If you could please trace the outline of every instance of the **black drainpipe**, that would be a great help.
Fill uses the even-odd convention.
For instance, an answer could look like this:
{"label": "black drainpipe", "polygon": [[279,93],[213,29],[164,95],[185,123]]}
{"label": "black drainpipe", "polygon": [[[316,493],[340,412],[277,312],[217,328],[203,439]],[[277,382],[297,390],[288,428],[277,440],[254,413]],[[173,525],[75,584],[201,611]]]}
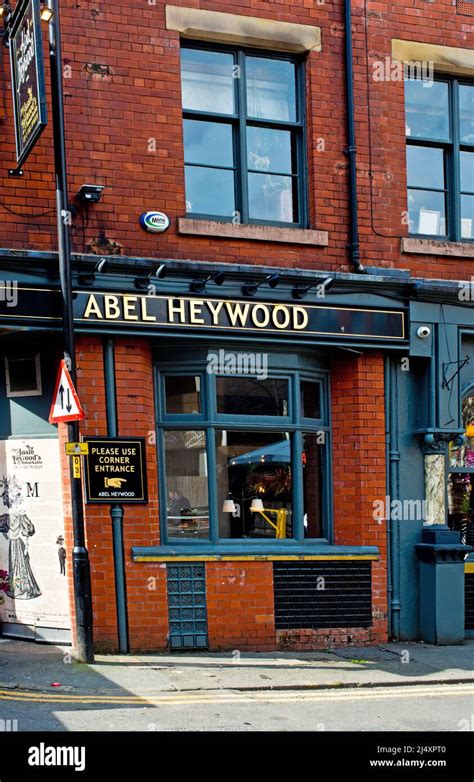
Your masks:
{"label": "black drainpipe", "polygon": [[[110,512],[112,523],[112,532],[116,596],[117,624],[119,648],[120,653],[125,654],[129,652],[126,582],[124,558],[123,533],[123,525],[124,511],[122,505],[113,502],[110,507]],[[115,366],[115,348],[114,339],[106,338],[103,347],[106,406],[107,437],[118,437],[118,417],[116,393]]]}
{"label": "black drainpipe", "polygon": [[346,103],[348,138],[348,145],[345,150],[349,163],[350,223],[350,242],[348,246],[351,263],[358,273],[367,273],[360,260],[360,248],[358,222],[358,203],[357,188],[356,155],[355,121],[354,112],[354,85],[353,62],[352,29],[352,21],[351,0],[344,0],[345,38],[346,93]]}

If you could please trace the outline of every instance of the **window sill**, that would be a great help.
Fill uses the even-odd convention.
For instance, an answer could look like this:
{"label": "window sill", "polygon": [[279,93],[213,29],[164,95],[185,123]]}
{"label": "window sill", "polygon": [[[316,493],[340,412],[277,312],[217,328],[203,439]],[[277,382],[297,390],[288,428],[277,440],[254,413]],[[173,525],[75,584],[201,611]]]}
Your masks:
{"label": "window sill", "polygon": [[213,547],[206,543],[193,545],[145,547],[132,547],[132,562],[162,562],[180,560],[205,561],[235,561],[256,560],[260,561],[289,560],[379,560],[379,551],[377,547],[368,547],[334,546],[316,542],[312,544],[281,544],[271,545],[265,544],[245,546],[239,545]]}
{"label": "window sill", "polygon": [[266,19],[243,15],[170,5],[165,5],[166,29],[177,31],[184,37],[199,40],[258,47],[273,50],[295,52],[321,51],[321,27]]}
{"label": "window sill", "polygon": [[401,239],[401,251],[405,253],[435,255],[468,258],[474,258],[474,242],[459,242],[431,239],[420,239],[407,237]]}
{"label": "window sill", "polygon": [[251,240],[282,243],[301,244],[324,247],[328,246],[328,232],[316,230],[287,227],[280,227],[268,225],[240,224],[225,222],[186,218],[177,218],[178,234],[224,238],[239,240]]}

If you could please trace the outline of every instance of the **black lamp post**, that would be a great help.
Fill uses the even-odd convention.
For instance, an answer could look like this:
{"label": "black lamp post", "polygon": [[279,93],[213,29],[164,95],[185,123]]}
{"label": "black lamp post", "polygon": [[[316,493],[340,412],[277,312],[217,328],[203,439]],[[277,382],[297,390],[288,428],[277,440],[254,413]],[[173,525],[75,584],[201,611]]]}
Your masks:
{"label": "black lamp post", "polygon": [[[49,20],[49,46],[51,79],[56,197],[59,269],[63,316],[64,348],[64,358],[74,383],[76,383],[75,339],[72,300],[71,248],[69,231],[70,219],[67,192],[67,176],[65,140],[59,5],[57,0],[48,0],[47,7],[52,15]],[[72,516],[74,543],[72,562],[73,566],[74,594],[76,617],[77,656],[81,662],[93,662],[92,605],[89,557],[85,542],[82,484],[80,478],[73,478],[71,461],[70,475]],[[68,442],[77,442],[79,438],[79,425],[76,421],[67,424]]]}

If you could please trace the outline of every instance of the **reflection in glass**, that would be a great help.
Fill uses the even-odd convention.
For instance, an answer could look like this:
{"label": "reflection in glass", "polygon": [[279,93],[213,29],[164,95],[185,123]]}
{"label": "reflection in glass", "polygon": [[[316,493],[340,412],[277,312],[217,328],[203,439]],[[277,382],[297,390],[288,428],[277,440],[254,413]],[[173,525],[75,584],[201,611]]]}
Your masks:
{"label": "reflection in glass", "polygon": [[463,400],[462,408],[463,422],[465,429],[465,434],[463,438],[458,438],[450,443],[449,448],[449,463],[451,468],[469,468],[474,470],[474,396],[469,396]]}
{"label": "reflection in glass", "polygon": [[234,94],[234,87],[235,81],[233,74],[234,58],[232,54],[199,50],[190,48],[181,48],[182,105],[184,109],[226,114],[231,114],[235,113]]}
{"label": "reflection in glass", "polygon": [[165,405],[167,414],[196,414],[201,412],[200,383],[200,376],[176,376],[170,375],[165,377]]}
{"label": "reflection in glass", "polygon": [[209,538],[208,470],[206,451],[206,432],[197,430],[183,431],[174,430],[164,432],[167,500],[167,522],[168,536],[172,538]]}
{"label": "reflection in glass", "polygon": [[474,193],[474,152],[469,152],[461,151],[460,156],[461,178],[461,191],[466,192]]}
{"label": "reflection in glass", "polygon": [[461,239],[474,239],[474,195],[461,195]]}
{"label": "reflection in glass", "polygon": [[247,140],[248,168],[260,171],[267,171],[290,174],[295,172],[295,153],[292,147],[292,136],[291,132],[258,127],[247,126]]}
{"label": "reflection in glass", "polygon": [[235,210],[234,172],[230,170],[225,170],[192,166],[185,166],[186,210],[189,213],[229,217],[233,215]]}
{"label": "reflection in glass", "polygon": [[215,166],[233,167],[234,163],[233,154],[232,128],[230,124],[184,119],[184,140],[185,162],[190,163]]}
{"label": "reflection in glass", "polygon": [[[290,435],[286,433],[227,431],[217,431],[216,436],[218,507],[219,513],[219,534],[221,538],[262,538],[271,539],[292,537],[292,503],[291,444]],[[234,513],[223,512],[224,502],[228,497],[232,497],[235,505]],[[261,499],[263,507],[262,513],[251,510],[253,498]]]}
{"label": "reflection in glass", "polygon": [[411,234],[434,235],[444,236],[447,235],[447,229],[445,203],[445,194],[431,191],[416,190],[410,189],[408,195],[409,231]]}
{"label": "reflection in glass", "polygon": [[296,187],[296,182],[294,178],[290,177],[251,173],[248,176],[249,206],[249,215],[251,219],[258,220],[291,223],[298,221]]}
{"label": "reflection in glass", "polygon": [[320,384],[316,382],[306,380],[302,380],[300,384],[301,410],[301,415],[306,418],[321,418],[320,392]]}
{"label": "reflection in glass", "polygon": [[447,82],[407,79],[405,83],[405,98],[406,132],[407,137],[426,138],[437,140],[448,140],[450,136],[449,109],[449,90]]}
{"label": "reflection in glass", "polygon": [[[461,533],[461,542],[474,546],[474,395],[464,398],[462,405],[462,418],[465,429],[464,436],[454,439],[449,445],[449,464],[452,471],[448,479],[448,523],[449,527]],[[456,468],[463,471],[456,473]]]}
{"label": "reflection in glass", "polygon": [[303,435],[303,452],[302,456],[303,466],[303,490],[304,512],[304,531],[305,537],[314,538],[318,538],[323,537],[322,514],[322,479],[321,466],[322,462],[321,453],[322,446],[318,441],[321,436],[317,433],[308,433]]}
{"label": "reflection in glass", "polygon": [[474,86],[468,85],[460,85],[459,90],[460,129],[460,137],[461,143],[474,144]]}
{"label": "reflection in glass", "polygon": [[449,474],[448,483],[448,526],[452,529],[461,533],[461,542],[468,545],[474,545],[474,473],[454,473]]}
{"label": "reflection in glass", "polygon": [[216,380],[217,402],[217,412],[222,414],[235,415],[272,416],[288,416],[288,383],[287,379],[271,378],[263,380],[250,377],[239,377],[217,376]]}
{"label": "reflection in glass", "polygon": [[259,57],[246,57],[247,112],[249,117],[261,118],[284,121],[296,122],[296,78],[295,65],[291,62]]}
{"label": "reflection in glass", "polygon": [[442,149],[408,145],[407,148],[407,178],[409,187],[443,189],[445,185],[444,162],[444,153]]}

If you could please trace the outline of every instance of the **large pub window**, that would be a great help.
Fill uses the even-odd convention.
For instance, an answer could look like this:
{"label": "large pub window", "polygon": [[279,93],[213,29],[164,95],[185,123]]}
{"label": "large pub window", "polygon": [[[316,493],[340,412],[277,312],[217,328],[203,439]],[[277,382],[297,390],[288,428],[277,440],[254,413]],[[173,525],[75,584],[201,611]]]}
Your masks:
{"label": "large pub window", "polygon": [[462,415],[465,434],[451,442],[449,448],[448,487],[448,523],[449,527],[461,533],[461,542],[470,545],[474,545],[474,386],[465,397],[462,404]]}
{"label": "large pub window", "polygon": [[161,517],[162,544],[191,541],[213,543],[254,541],[307,542],[329,538],[329,435],[326,373],[306,363],[290,370],[286,361],[280,367],[276,358],[267,372],[253,375],[208,373],[203,354],[203,362],[182,360],[179,365],[161,360],[157,365],[158,460],[161,472]]}
{"label": "large pub window", "polygon": [[437,237],[457,241],[474,241],[474,84],[457,79],[439,78],[433,80],[409,79],[405,80],[405,102],[409,233],[413,235]]}
{"label": "large pub window", "polygon": [[236,223],[257,223],[306,227],[306,215],[304,130],[304,84],[302,63],[290,55],[262,53],[227,47],[206,47],[186,43],[181,49],[181,68],[185,167],[186,213],[192,217],[232,221]]}

